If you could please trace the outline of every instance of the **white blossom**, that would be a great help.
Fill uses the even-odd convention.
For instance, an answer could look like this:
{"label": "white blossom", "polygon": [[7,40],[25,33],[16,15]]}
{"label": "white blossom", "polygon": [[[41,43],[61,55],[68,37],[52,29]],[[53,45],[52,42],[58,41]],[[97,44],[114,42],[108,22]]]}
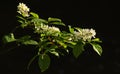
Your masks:
{"label": "white blossom", "polygon": [[59,28],[52,26],[54,27],[49,27],[47,33],[49,35],[58,36],[58,35],[60,32]]}
{"label": "white blossom", "polygon": [[60,31],[59,28],[52,26],[52,27],[47,25],[41,24],[41,26],[34,27],[36,28],[36,32],[40,33],[44,33],[48,35],[52,35],[57,36]]}
{"label": "white blossom", "polygon": [[95,38],[96,33],[95,30],[91,29],[82,29],[77,32],[76,30],[74,33],[74,39],[76,40],[83,39],[85,41],[92,38]]}
{"label": "white blossom", "polygon": [[59,28],[52,26],[54,27],[49,27],[49,31],[56,32],[60,32]]}
{"label": "white blossom", "polygon": [[28,17],[30,15],[28,14],[30,10],[26,5],[27,4],[21,3],[19,3],[18,7],[17,5],[18,11],[17,12],[22,15],[26,17]]}

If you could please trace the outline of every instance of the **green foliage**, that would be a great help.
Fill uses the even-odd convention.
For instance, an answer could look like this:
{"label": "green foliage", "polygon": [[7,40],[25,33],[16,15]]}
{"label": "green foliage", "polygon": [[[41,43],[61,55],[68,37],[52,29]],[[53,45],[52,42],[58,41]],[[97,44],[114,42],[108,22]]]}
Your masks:
{"label": "green foliage", "polygon": [[[48,20],[40,18],[39,15],[33,12],[29,12],[29,8],[25,7],[27,9],[25,10],[19,10],[19,15],[17,16],[19,24],[19,25],[23,30],[28,31],[25,29],[29,29],[33,31],[32,32],[31,34],[24,33],[24,35],[18,37],[14,36],[14,33],[19,29],[14,29],[14,32],[4,36],[3,39],[3,41],[5,44],[16,41],[17,44],[19,44],[19,46],[25,45],[28,46],[32,45],[36,46],[35,48],[38,52],[38,54],[37,54],[32,58],[28,64],[28,70],[32,62],[36,59],[38,59],[38,64],[41,70],[41,72],[43,72],[49,68],[51,60],[50,59],[49,53],[54,55],[58,57],[62,56],[59,54],[65,55],[70,53],[73,53],[73,55],[76,59],[77,58],[85,51],[84,46],[87,44],[91,44],[95,52],[97,52],[98,55],[101,55],[102,53],[102,48],[99,43],[103,42],[98,38],[95,38],[95,34],[96,34],[94,30],[92,29],[83,29],[78,27],[74,27],[74,28],[69,25],[68,27],[63,23],[61,19],[57,18],[48,17],[50,18],[46,19]],[[58,26],[60,25],[64,27],[67,27],[69,30],[69,32],[65,30],[60,30]],[[72,49],[72,52],[70,52],[69,48],[70,49]],[[63,50],[67,53],[65,53],[61,50]],[[23,7],[24,5],[23,6],[19,6],[19,7]],[[19,28],[18,26],[17,28]]]}
{"label": "green foliage", "polygon": [[70,24],[69,27],[68,25],[70,33],[74,33],[74,28],[71,28]]}
{"label": "green foliage", "polygon": [[102,51],[102,47],[98,44],[94,43],[90,43],[93,47],[93,48],[101,57]]}
{"label": "green foliage", "polygon": [[74,46],[73,50],[73,54],[77,59],[81,53],[82,55],[82,53],[84,50],[84,43],[83,45],[82,41],[78,41],[80,42],[76,42],[78,43]]}
{"label": "green foliage", "polygon": [[11,33],[7,35],[6,34],[3,38],[3,42],[5,43],[7,43],[12,42],[17,40],[14,38],[14,35],[15,34]]}
{"label": "green foliage", "polygon": [[48,19],[48,24],[56,25],[60,25],[65,26],[65,25],[62,21],[62,20],[58,18],[54,18],[50,17]]}
{"label": "green foliage", "polygon": [[39,15],[33,12],[30,12],[30,13],[33,17],[34,18],[39,18]]}
{"label": "green foliage", "polygon": [[28,45],[38,45],[38,42],[34,40],[28,40],[26,41],[25,41],[21,44]]}
{"label": "green foliage", "polygon": [[41,72],[43,72],[49,68],[50,62],[50,57],[46,54],[40,54],[39,57],[38,63],[41,70]]}
{"label": "green foliage", "polygon": [[95,38],[90,41],[97,42],[101,43],[102,42],[99,38]]}
{"label": "green foliage", "polygon": [[38,54],[34,56],[29,62],[27,68],[29,71],[29,68],[32,63],[39,55]]}
{"label": "green foliage", "polygon": [[32,37],[28,35],[24,35],[26,36],[23,36],[16,40],[19,42],[23,42],[30,39]]}

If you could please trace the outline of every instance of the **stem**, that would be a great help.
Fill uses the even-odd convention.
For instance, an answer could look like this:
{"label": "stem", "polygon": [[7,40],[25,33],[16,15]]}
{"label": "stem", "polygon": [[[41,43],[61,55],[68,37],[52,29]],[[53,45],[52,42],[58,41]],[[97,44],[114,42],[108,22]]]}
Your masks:
{"label": "stem", "polygon": [[34,56],[29,62],[27,68],[28,71],[31,64],[36,58],[38,56],[40,56],[38,54]]}
{"label": "stem", "polygon": [[[18,45],[9,49],[5,51],[0,52],[1,55],[6,53],[20,46],[19,43]],[[3,48],[4,48],[4,47],[3,46]]]}
{"label": "stem", "polygon": [[19,26],[21,25],[17,26],[10,32],[12,33],[16,31],[16,29],[17,29],[22,26]]}

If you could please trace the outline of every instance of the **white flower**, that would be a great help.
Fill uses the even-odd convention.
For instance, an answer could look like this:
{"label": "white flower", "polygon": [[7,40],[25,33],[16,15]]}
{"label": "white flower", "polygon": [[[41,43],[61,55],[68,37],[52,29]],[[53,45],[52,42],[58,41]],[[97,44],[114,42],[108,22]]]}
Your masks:
{"label": "white flower", "polygon": [[74,39],[76,40],[83,39],[85,41],[92,38],[93,37],[94,39],[96,34],[95,30],[91,29],[80,29],[80,31],[79,29],[77,33],[75,30],[74,35]]}
{"label": "white flower", "polygon": [[48,29],[46,33],[49,35],[58,36],[58,35],[60,32],[59,28],[52,26],[54,27],[48,27]]}
{"label": "white flower", "polygon": [[40,33],[44,33],[48,30],[49,26],[48,25],[44,25],[42,22],[39,26],[36,25],[35,27],[36,31],[34,32]]}
{"label": "white flower", "polygon": [[81,33],[76,31],[74,31],[74,39],[75,41],[81,39],[82,37]]}
{"label": "white flower", "polygon": [[91,39],[93,37],[94,39],[96,34],[95,30],[91,29],[82,29],[82,35],[86,37]]}
{"label": "white flower", "polygon": [[56,32],[60,32],[59,28],[55,27],[49,27],[49,31]]}
{"label": "white flower", "polygon": [[36,28],[36,32],[39,33],[44,33],[48,35],[51,35],[58,36],[59,31],[60,32],[59,28],[53,26],[51,27],[47,25],[41,24],[40,26],[34,27]]}
{"label": "white flower", "polygon": [[26,17],[30,16],[29,15],[28,12],[31,10],[23,3],[19,3],[18,7],[17,5],[18,11],[16,11]]}
{"label": "white flower", "polygon": [[49,26],[47,25],[42,24],[41,27],[42,31],[44,32],[48,31]]}

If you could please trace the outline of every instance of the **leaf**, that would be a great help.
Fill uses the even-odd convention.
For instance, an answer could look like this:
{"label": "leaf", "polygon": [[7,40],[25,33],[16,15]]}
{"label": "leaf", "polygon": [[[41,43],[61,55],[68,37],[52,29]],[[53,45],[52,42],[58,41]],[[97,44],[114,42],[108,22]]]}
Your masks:
{"label": "leaf", "polygon": [[48,24],[56,25],[60,25],[65,26],[65,24],[61,22],[51,22]]}
{"label": "leaf", "polygon": [[50,53],[55,55],[55,56],[59,57],[59,53],[55,50],[59,47],[56,45],[52,45],[48,47],[46,46],[44,46],[44,48],[45,50],[46,48],[45,53],[50,52]]}
{"label": "leaf", "polygon": [[18,20],[19,23],[24,24],[25,22],[21,20]]}
{"label": "leaf", "polygon": [[81,32],[82,28],[75,27],[76,30],[80,32]]}
{"label": "leaf", "polygon": [[27,21],[26,20],[25,18],[20,16],[15,16],[18,18],[23,21]]}
{"label": "leaf", "polygon": [[29,40],[30,40],[31,36],[27,35],[22,37],[18,39],[17,38],[17,42],[23,42]]}
{"label": "leaf", "polygon": [[36,18],[39,18],[39,15],[33,12],[30,12],[31,15]]}
{"label": "leaf", "polygon": [[14,39],[14,34],[12,33],[9,34],[4,36],[3,38],[3,42],[6,43],[16,41],[15,37]]}
{"label": "leaf", "polygon": [[29,25],[28,24],[28,23],[23,23],[22,22],[21,27],[24,28]]}
{"label": "leaf", "polygon": [[64,42],[57,40],[56,40],[58,44],[59,44],[65,48],[67,48],[67,46]]}
{"label": "leaf", "polygon": [[46,35],[44,34],[40,34],[41,37],[44,37]]}
{"label": "leaf", "polygon": [[36,23],[34,24],[39,24],[43,23],[47,24],[48,22],[46,20],[39,18],[40,19],[36,18],[34,19],[33,19],[30,21]]}
{"label": "leaf", "polygon": [[55,51],[51,51],[50,53],[55,55],[55,56],[59,57],[59,53]]}
{"label": "leaf", "polygon": [[75,42],[69,41],[66,43],[68,47],[73,48],[75,48],[73,47],[77,44]]}
{"label": "leaf", "polygon": [[69,28],[70,33],[73,33],[74,31],[73,27],[72,29],[71,26],[70,25],[68,26]]}
{"label": "leaf", "polygon": [[49,17],[48,20],[48,22],[54,22],[52,21],[57,22],[62,22],[61,19],[57,18],[55,18]]}
{"label": "leaf", "polygon": [[99,43],[103,42],[98,38],[95,38],[90,41],[97,42],[101,42]]}
{"label": "leaf", "polygon": [[78,57],[84,50],[84,45],[81,41],[79,42],[74,46],[73,50],[73,54],[77,59]]}
{"label": "leaf", "polygon": [[41,70],[41,72],[43,72],[49,68],[50,64],[50,57],[46,54],[40,54],[39,56],[38,63]]}
{"label": "leaf", "polygon": [[31,64],[39,55],[35,55],[29,62],[27,67],[28,71]]}
{"label": "leaf", "polygon": [[71,41],[66,42],[73,45],[76,45],[76,43]]}
{"label": "leaf", "polygon": [[29,45],[38,45],[38,42],[34,40],[28,40],[23,42],[22,43],[22,44]]}
{"label": "leaf", "polygon": [[94,43],[90,43],[93,47],[93,48],[101,57],[102,51],[102,47],[98,44]]}

